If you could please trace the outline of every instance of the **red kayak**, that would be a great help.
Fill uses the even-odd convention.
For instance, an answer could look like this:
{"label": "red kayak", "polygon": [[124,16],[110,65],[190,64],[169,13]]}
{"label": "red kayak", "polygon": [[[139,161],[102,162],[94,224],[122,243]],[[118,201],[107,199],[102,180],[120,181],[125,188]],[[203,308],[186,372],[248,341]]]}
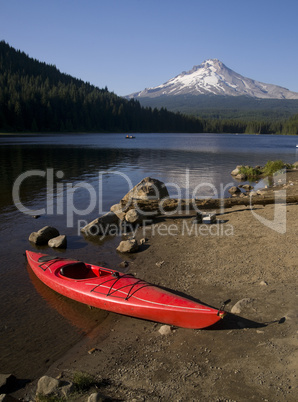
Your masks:
{"label": "red kayak", "polygon": [[198,303],[164,290],[156,286],[136,278],[132,275],[74,260],[51,256],[37,252],[26,251],[28,262],[34,272],[41,281],[56,292],[79,302],[102,309],[117,313],[186,328],[192,328],[197,329],[211,326],[224,317],[225,312]]}

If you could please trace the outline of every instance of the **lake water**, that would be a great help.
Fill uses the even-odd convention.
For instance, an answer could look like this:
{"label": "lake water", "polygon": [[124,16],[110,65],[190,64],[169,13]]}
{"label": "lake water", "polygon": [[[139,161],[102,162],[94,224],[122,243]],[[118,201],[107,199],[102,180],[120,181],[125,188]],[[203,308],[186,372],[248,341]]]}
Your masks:
{"label": "lake water", "polygon": [[[273,159],[281,159],[291,164],[298,159],[296,145],[298,141],[295,136],[204,134],[153,134],[136,134],[134,139],[125,139],[124,134],[97,134],[0,136],[1,191],[0,202],[0,259],[0,372],[11,372],[20,377],[29,378],[39,375],[58,357],[100,323],[104,324],[107,313],[99,310],[90,310],[86,307],[56,294],[44,286],[29,269],[23,255],[26,249],[35,249],[28,241],[29,234],[47,225],[55,226],[60,232],[68,235],[68,249],[61,254],[89,262],[112,267],[117,266],[122,258],[114,251],[119,242],[119,237],[101,241],[97,239],[87,240],[80,235],[78,227],[106,212],[128,192],[131,186],[148,176],[159,179],[167,184],[170,196],[180,198],[219,197],[227,194],[227,188],[235,183],[230,174],[237,164],[262,165]],[[47,247],[38,247],[46,253],[51,252]],[[32,215],[41,215],[40,219],[33,219]]]}

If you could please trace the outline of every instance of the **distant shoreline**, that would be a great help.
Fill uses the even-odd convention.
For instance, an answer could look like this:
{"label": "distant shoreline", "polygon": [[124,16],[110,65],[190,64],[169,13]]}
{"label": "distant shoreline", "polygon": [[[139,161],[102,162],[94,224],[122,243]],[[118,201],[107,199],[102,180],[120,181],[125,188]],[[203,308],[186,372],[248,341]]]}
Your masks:
{"label": "distant shoreline", "polygon": [[264,133],[230,133],[222,132],[224,133],[200,132],[171,132],[173,131],[165,132],[137,132],[133,131],[127,132],[123,131],[119,132],[111,131],[112,132],[104,131],[88,131],[60,132],[55,131],[51,132],[0,132],[0,136],[32,136],[55,135],[84,135],[95,134],[93,135],[102,134],[108,134],[106,135],[113,134],[123,135],[136,134],[145,134],[149,135],[154,134],[178,134],[185,135],[189,134],[196,135],[228,135],[239,136],[237,135],[246,136],[280,136],[285,137],[283,136],[289,137],[298,136],[298,134],[282,134],[272,133],[268,134]]}

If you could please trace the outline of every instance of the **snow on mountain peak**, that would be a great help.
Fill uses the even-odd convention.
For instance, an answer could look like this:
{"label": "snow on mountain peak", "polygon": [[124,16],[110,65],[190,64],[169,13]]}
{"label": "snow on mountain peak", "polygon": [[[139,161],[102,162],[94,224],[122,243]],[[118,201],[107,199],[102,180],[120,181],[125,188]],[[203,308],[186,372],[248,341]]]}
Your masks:
{"label": "snow on mountain peak", "polygon": [[194,66],[191,70],[185,71],[161,85],[151,88],[146,88],[145,90],[129,95],[128,98],[147,97],[153,98],[163,96],[188,95],[215,95],[238,96],[246,96],[258,98],[287,99],[298,99],[298,93],[292,92],[287,89],[275,85],[262,83],[243,76],[226,67],[219,59],[208,59],[199,65]]}

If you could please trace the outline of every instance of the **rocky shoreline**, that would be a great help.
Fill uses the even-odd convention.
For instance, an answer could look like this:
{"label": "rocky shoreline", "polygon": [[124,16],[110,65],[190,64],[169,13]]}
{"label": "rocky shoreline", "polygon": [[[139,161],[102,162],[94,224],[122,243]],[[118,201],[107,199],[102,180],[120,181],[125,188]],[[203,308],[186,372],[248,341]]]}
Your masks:
{"label": "rocky shoreline", "polygon": [[[196,213],[191,200],[166,200],[162,205],[166,212],[175,212],[156,216],[151,225],[137,226],[134,238],[141,246],[137,253],[125,255],[130,272],[143,279],[217,307],[226,299],[232,299],[227,308],[228,316],[215,327],[205,330],[188,330],[180,328],[168,328],[163,332],[161,324],[139,320],[110,313],[105,322],[105,330],[97,328],[51,367],[45,375],[57,380],[59,384],[71,383],[75,372],[89,373],[94,380],[89,390],[82,393],[68,394],[67,400],[129,400],[142,401],[179,400],[183,401],[196,400],[233,401],[260,400],[296,401],[298,385],[297,372],[298,367],[297,344],[298,325],[296,308],[297,292],[298,176],[298,171],[289,171],[286,182],[272,188],[262,189],[260,194],[237,196],[222,200],[194,200],[197,207],[216,214],[216,223],[205,226],[195,223]],[[37,380],[24,389],[11,393],[13,397],[27,401],[36,399]],[[276,205],[282,207],[286,217],[286,231],[280,230],[280,226],[273,227],[268,223],[276,220]],[[137,206],[144,211],[159,212],[159,201],[137,200]]]}

